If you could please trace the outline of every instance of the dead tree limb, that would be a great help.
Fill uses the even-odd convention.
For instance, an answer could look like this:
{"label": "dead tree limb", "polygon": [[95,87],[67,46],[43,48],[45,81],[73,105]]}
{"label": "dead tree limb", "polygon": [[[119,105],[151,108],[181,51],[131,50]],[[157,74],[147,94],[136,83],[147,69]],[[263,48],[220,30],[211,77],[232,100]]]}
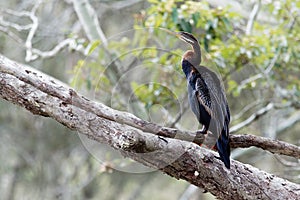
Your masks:
{"label": "dead tree limb", "polygon": [[[200,143],[204,136],[196,136],[191,132],[167,128],[140,119],[129,113],[118,111],[96,102],[91,101],[77,93],[71,88],[57,80],[34,69],[12,61],[0,55],[0,97],[27,109],[34,114],[52,118],[64,125],[83,134],[96,141],[104,143],[121,152],[124,156],[135,160],[147,166],[158,169],[177,179],[183,179],[214,194],[219,198],[226,199],[300,199],[300,185],[288,181],[248,165],[232,160],[231,170],[227,170],[219,160],[215,158],[216,153],[191,142],[196,138],[196,143]],[[245,143],[249,143],[248,147],[254,145],[272,152],[271,149],[278,148],[272,153],[288,154],[299,158],[299,147],[292,145],[292,150],[277,150],[286,147],[291,144],[265,139],[264,142],[272,142],[266,146],[258,142],[263,138],[252,136],[235,136],[231,137],[233,147],[246,147]],[[165,136],[164,140],[156,136]]]}

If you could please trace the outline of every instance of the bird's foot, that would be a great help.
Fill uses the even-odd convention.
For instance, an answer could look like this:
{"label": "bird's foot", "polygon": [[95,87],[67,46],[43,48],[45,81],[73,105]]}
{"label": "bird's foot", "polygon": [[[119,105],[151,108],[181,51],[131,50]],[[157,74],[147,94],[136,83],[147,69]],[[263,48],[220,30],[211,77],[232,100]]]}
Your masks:
{"label": "bird's foot", "polygon": [[222,157],[214,156],[216,159],[223,161],[221,158]]}
{"label": "bird's foot", "polygon": [[200,130],[196,131],[196,134],[207,134],[207,131],[202,129],[203,130]]}
{"label": "bird's foot", "polygon": [[168,144],[168,142],[164,137],[158,136],[158,138],[162,140]]}

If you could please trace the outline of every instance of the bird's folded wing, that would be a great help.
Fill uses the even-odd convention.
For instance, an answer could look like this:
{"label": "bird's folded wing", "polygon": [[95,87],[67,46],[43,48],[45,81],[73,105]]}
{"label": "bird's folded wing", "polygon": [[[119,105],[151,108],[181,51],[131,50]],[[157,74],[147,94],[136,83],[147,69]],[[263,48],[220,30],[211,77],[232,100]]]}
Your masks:
{"label": "bird's folded wing", "polygon": [[200,78],[196,80],[196,84],[195,88],[197,92],[197,97],[198,101],[202,104],[206,111],[210,114],[211,118],[211,123],[214,123],[215,128],[219,135],[223,128],[225,120],[225,116],[227,116],[228,115],[227,110],[227,103],[223,87],[220,82],[218,78],[215,74],[211,74],[214,72],[201,72],[202,79]]}

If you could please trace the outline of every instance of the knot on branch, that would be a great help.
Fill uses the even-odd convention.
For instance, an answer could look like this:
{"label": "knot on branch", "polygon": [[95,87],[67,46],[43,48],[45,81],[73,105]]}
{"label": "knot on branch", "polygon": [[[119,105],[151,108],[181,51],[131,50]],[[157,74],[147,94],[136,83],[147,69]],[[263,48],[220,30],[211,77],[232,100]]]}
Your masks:
{"label": "knot on branch", "polygon": [[[121,136],[122,138],[122,140],[121,147],[119,147],[125,151],[135,153],[149,153],[154,151],[158,149],[154,147],[152,146],[151,148],[151,145],[147,145],[145,140],[143,138],[137,137],[132,137],[131,138],[132,134],[130,134],[131,136],[130,137],[125,134]],[[138,134],[137,135],[138,137]]]}

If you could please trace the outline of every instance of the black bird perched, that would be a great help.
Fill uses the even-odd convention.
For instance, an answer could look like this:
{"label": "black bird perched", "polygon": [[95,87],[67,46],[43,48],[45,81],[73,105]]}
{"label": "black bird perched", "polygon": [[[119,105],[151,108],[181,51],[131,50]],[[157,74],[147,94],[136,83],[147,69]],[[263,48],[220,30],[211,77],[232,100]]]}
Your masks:
{"label": "black bird perched", "polygon": [[230,160],[229,131],[230,113],[224,89],[223,85],[217,75],[212,71],[204,66],[200,66],[201,60],[201,53],[200,46],[197,39],[192,34],[185,32],[180,32],[175,34],[182,40],[192,46],[192,50],[185,52],[182,58],[182,69],[186,76],[187,81],[189,101],[191,109],[196,116],[198,120],[204,127],[198,132],[205,134],[209,131],[213,133],[218,138],[214,147],[219,151],[220,158],[228,169],[230,168]]}

